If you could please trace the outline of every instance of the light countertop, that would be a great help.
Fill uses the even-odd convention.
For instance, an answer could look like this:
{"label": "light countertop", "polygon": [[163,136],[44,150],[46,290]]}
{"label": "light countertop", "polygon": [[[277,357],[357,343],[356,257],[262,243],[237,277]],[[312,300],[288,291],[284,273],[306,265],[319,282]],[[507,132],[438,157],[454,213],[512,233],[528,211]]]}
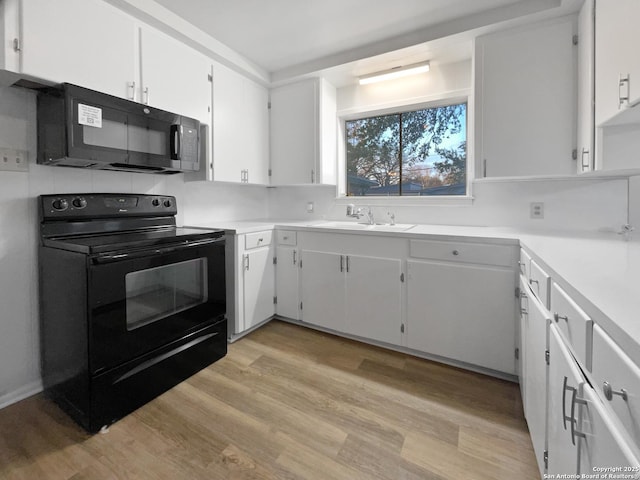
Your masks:
{"label": "light countertop", "polygon": [[625,241],[616,233],[560,232],[527,231],[522,229],[495,227],[433,225],[417,225],[409,230],[394,232],[370,230],[351,230],[347,228],[349,222],[330,222],[339,223],[340,228],[329,228],[320,226],[329,221],[291,221],[283,219],[215,223],[207,226],[225,229],[229,233],[240,234],[275,228],[296,228],[310,231],[404,237],[412,239],[425,238],[444,240],[482,241],[503,244],[521,245],[574,299],[586,313],[610,335],[635,363],[640,364],[640,269],[640,241]]}

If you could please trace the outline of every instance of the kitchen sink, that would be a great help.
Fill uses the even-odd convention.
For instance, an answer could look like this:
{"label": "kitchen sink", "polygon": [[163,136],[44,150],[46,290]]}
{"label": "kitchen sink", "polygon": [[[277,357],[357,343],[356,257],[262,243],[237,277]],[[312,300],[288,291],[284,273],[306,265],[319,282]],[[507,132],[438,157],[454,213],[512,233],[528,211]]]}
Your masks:
{"label": "kitchen sink", "polygon": [[398,232],[406,231],[416,226],[413,224],[376,224],[372,225],[365,223],[343,222],[338,221],[334,222],[327,222],[311,225],[311,226],[320,228],[337,229],[348,230],[367,231]]}

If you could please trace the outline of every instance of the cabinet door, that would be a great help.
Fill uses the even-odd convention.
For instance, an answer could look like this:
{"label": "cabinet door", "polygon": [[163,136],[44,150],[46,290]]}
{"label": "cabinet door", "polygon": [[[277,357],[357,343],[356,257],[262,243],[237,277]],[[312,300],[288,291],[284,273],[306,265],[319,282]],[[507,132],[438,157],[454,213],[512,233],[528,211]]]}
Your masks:
{"label": "cabinet door", "polygon": [[594,0],[585,0],[579,14],[578,76],[577,147],[578,151],[577,168],[578,173],[588,172],[594,169],[594,49]]}
{"label": "cabinet door", "polygon": [[401,302],[402,298],[400,277],[402,272],[401,261],[396,259],[356,256],[348,255],[346,259],[346,292],[347,296],[346,325],[346,332],[355,335],[397,345],[401,344]]}
{"label": "cabinet door", "polygon": [[215,181],[243,183],[268,184],[268,129],[268,90],[263,87],[219,63],[213,63],[213,158],[214,170],[213,177]]}
{"label": "cabinet door", "polygon": [[[595,325],[593,331],[593,387],[605,398],[606,402],[621,421],[636,444],[640,446],[640,368],[613,340],[600,326]],[[624,391],[625,395],[620,395]]]}
{"label": "cabinet door", "polygon": [[524,397],[525,415],[529,428],[531,438],[540,471],[544,473],[544,452],[546,447],[547,367],[545,355],[547,347],[547,328],[550,320],[547,312],[531,293],[528,293],[527,309],[524,315],[524,369],[526,373],[524,379],[525,385],[524,389],[525,393]]}
{"label": "cabinet door", "polygon": [[241,159],[241,150],[239,146],[244,144],[241,137],[242,113],[240,106],[244,103],[243,84],[242,76],[225,66],[214,62],[213,67],[213,158],[214,169],[213,178],[216,181],[240,183],[243,177],[242,172],[245,168]]}
{"label": "cabinet door", "polygon": [[526,357],[527,353],[526,348],[526,329],[528,317],[530,294],[527,293],[527,286],[528,282],[524,276],[520,274],[520,283],[519,288],[520,290],[518,323],[519,345],[518,374],[523,407],[526,413],[527,408],[526,401],[526,384],[525,380],[526,376]]}
{"label": "cabinet door", "polygon": [[515,375],[515,330],[513,293],[515,289],[515,275],[511,269],[487,266],[420,261],[408,261],[408,317],[407,344],[409,348]]}
{"label": "cabinet door", "polygon": [[21,4],[22,25],[21,32],[21,73],[56,82],[68,82],[123,98],[131,98],[133,93],[132,85],[137,76],[136,31],[134,20],[116,8],[100,0],[23,0]]}
{"label": "cabinet door", "polygon": [[[596,35],[595,48],[595,86],[596,106],[595,121],[597,125],[602,123],[618,113],[622,109],[640,99],[640,61],[637,54],[637,47],[640,42],[640,31],[637,26],[637,20],[640,16],[640,3],[636,0],[618,0],[614,1],[596,0],[595,31]],[[621,77],[629,76],[629,82],[620,83]],[[628,95],[629,101],[620,102],[620,97]]]}
{"label": "cabinet door", "polygon": [[268,90],[264,87],[250,80],[244,78],[244,103],[242,111],[243,122],[235,126],[241,130],[240,134],[244,140],[236,148],[241,147],[247,171],[246,175],[247,183],[264,185],[269,183],[269,112],[268,105],[269,101]]}
{"label": "cabinet door", "polygon": [[255,249],[245,253],[245,261],[243,287],[244,309],[244,328],[245,330],[271,317],[274,313],[274,304],[273,299],[275,291],[274,284],[274,270],[272,249],[268,248]]}
{"label": "cabinet door", "polygon": [[621,469],[612,475],[624,474],[629,476],[624,478],[638,478],[634,475],[639,472],[640,461],[637,455],[637,447],[633,447],[631,442],[622,432],[615,423],[610,414],[603,406],[602,401],[597,395],[595,391],[589,384],[585,383],[583,387],[582,397],[577,406],[577,432],[579,443],[579,468],[578,473],[592,475],[596,472],[595,468],[610,467],[616,467]]}
{"label": "cabinet door", "polygon": [[319,151],[318,138],[319,127],[318,84],[317,80],[307,80],[271,90],[271,110],[270,114],[271,128],[271,183],[275,185],[318,183],[317,168]]}
{"label": "cabinet door", "polygon": [[277,298],[276,313],[284,317],[295,319],[299,319],[299,292],[298,285],[299,275],[298,252],[295,247],[277,246],[276,283],[276,294]]}
{"label": "cabinet door", "polygon": [[576,85],[576,50],[573,44],[574,25],[572,19],[564,19],[489,35],[478,40],[476,56],[478,64],[477,98],[479,102],[477,129],[478,167],[479,176],[493,177],[506,176],[524,176],[550,174],[574,174],[576,166],[571,153],[575,147]]}
{"label": "cabinet door", "polygon": [[211,85],[208,78],[211,71],[211,63],[204,55],[161,32],[143,25],[140,30],[141,86],[140,95],[136,100],[149,105],[175,113],[195,118],[204,123],[210,123]]}
{"label": "cabinet door", "polygon": [[[565,345],[563,339],[554,324],[549,327],[549,354],[550,358],[549,369],[548,422],[548,468],[547,473],[552,475],[565,474],[577,474],[578,468],[578,453],[575,433],[572,439],[572,427],[575,432],[577,426],[575,419],[575,403],[584,381],[583,377],[576,362]],[[574,409],[572,417],[572,406]]]}
{"label": "cabinet door", "polygon": [[307,250],[302,250],[301,257],[303,264],[301,271],[301,290],[302,304],[301,319],[305,322],[341,332],[345,332],[345,259],[343,255]]}

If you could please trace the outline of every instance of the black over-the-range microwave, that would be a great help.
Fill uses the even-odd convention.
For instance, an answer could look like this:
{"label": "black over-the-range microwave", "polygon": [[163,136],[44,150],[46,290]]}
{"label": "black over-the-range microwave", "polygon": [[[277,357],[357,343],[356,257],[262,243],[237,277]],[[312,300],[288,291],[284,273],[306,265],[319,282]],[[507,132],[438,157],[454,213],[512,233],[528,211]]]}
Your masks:
{"label": "black over-the-range microwave", "polygon": [[37,97],[38,151],[37,163],[42,164],[87,168],[169,174],[199,170],[200,143],[200,121],[74,85],[66,83],[58,87],[41,90]]}

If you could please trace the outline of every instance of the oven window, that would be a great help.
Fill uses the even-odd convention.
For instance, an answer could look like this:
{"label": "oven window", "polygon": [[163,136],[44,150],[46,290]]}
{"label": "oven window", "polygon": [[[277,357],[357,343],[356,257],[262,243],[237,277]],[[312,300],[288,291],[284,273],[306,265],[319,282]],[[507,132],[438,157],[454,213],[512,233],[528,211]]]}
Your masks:
{"label": "oven window", "polygon": [[130,331],[193,307],[207,302],[207,263],[206,258],[200,258],[177,263],[129,273],[125,276],[126,288],[126,307],[127,329]]}

